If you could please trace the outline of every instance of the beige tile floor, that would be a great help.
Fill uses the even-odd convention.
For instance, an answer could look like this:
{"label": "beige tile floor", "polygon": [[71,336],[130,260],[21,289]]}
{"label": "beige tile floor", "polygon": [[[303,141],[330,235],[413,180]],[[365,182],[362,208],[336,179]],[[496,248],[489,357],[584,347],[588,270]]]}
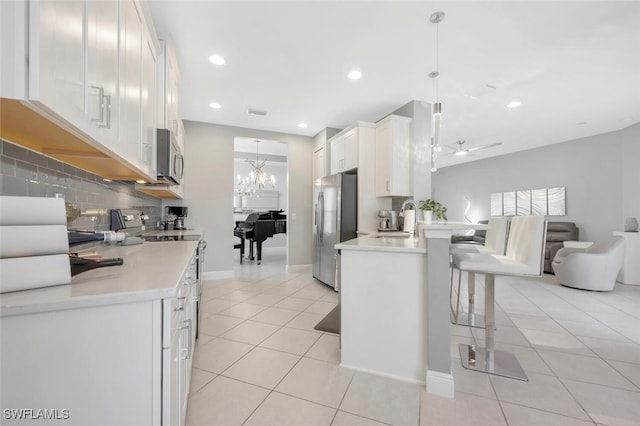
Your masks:
{"label": "beige tile floor", "polygon": [[[584,292],[559,286],[550,274],[538,279],[519,279],[500,277],[496,280],[497,318],[496,347],[515,353],[529,377],[528,383],[466,370],[460,365],[457,343],[483,343],[484,330],[451,325],[452,368],[456,391],[454,399],[429,395],[419,386],[340,368],[339,338],[335,334],[319,332],[312,328],[339,301],[333,290],[313,279],[310,273],[286,273],[281,251],[266,249],[262,266],[248,263],[237,265],[234,279],[204,281],[203,322],[194,357],[187,420],[188,426],[245,425],[332,425],[347,426],[370,425],[518,425],[640,425],[640,287],[618,285],[613,293]],[[478,277],[478,300],[482,301],[482,278]],[[462,300],[466,297],[463,283]]]}

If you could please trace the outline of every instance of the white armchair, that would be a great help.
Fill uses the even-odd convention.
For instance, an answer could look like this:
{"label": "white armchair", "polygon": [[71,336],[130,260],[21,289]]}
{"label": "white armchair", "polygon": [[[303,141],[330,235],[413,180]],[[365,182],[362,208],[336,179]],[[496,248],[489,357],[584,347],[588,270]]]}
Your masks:
{"label": "white armchair", "polygon": [[585,249],[565,248],[559,250],[553,260],[552,267],[560,284],[569,287],[580,289],[596,291],[610,291],[614,288],[617,275],[621,268],[624,257],[625,243],[623,237],[616,236],[606,240],[598,242]]}

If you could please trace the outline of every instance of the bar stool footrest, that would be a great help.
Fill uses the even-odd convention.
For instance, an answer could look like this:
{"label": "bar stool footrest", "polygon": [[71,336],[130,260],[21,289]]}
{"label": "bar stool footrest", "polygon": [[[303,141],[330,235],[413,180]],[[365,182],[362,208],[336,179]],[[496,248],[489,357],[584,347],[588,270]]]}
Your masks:
{"label": "bar stool footrest", "polygon": [[457,325],[473,327],[480,328],[486,328],[484,316],[485,315],[464,313],[459,313],[456,321],[455,313],[451,312],[451,323]]}
{"label": "bar stool footrest", "polygon": [[476,347],[475,345],[459,344],[459,350],[463,367],[467,369],[478,371],[524,381],[529,381],[527,376],[517,359],[512,353],[498,350],[493,350],[493,362],[487,362],[488,352],[485,347]]}

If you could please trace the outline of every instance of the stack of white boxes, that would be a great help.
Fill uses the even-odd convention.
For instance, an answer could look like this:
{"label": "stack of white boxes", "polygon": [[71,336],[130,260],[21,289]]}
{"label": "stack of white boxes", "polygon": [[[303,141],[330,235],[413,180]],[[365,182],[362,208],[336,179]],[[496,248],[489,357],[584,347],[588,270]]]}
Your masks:
{"label": "stack of white boxes", "polygon": [[69,249],[66,222],[66,213],[64,199],[55,198],[0,196],[0,293],[71,283],[71,271],[68,253]]}

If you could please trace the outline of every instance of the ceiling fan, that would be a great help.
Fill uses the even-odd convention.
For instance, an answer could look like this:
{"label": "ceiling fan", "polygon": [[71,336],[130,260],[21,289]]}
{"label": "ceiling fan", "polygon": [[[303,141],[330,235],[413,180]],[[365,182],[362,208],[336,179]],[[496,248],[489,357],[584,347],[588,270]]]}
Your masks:
{"label": "ceiling fan", "polygon": [[491,144],[473,147],[467,148],[465,146],[466,140],[459,140],[456,142],[457,146],[454,146],[445,144],[445,146],[453,151],[451,154],[459,156],[467,155],[475,151],[483,149],[497,146],[502,145],[502,142],[499,142]]}

